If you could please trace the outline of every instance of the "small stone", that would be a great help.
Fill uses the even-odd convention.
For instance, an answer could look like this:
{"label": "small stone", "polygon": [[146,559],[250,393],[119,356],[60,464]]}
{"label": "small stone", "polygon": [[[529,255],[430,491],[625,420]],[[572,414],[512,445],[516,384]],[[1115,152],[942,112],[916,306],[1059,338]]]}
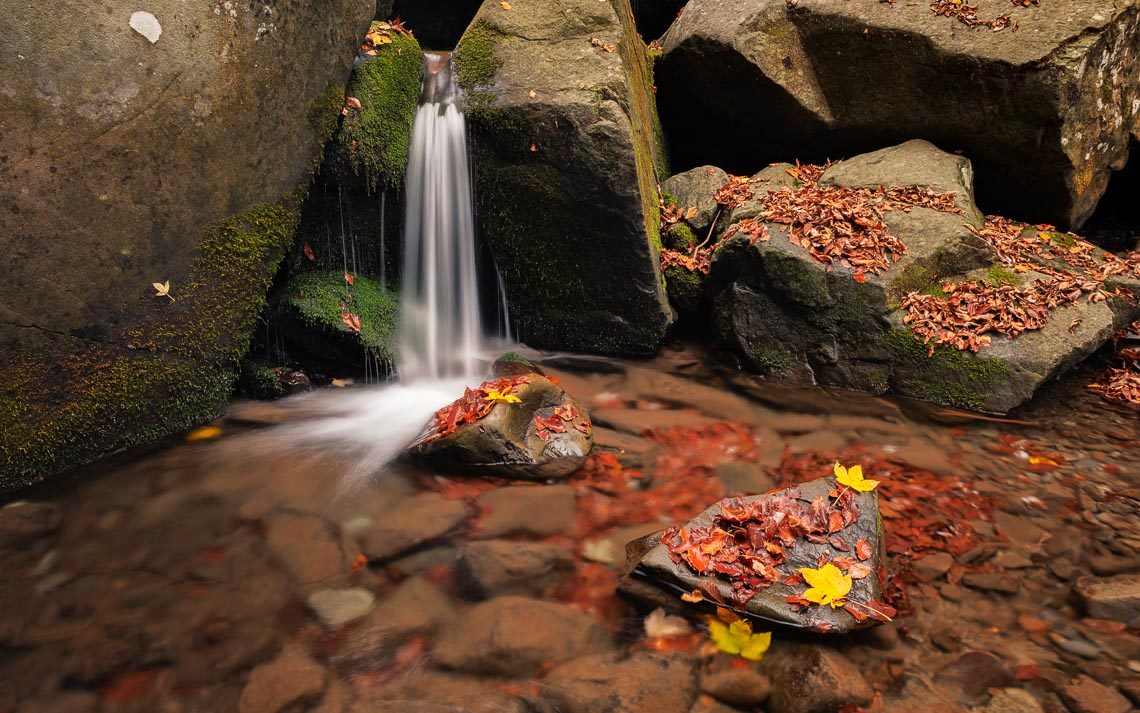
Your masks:
{"label": "small stone", "polygon": [[562,663],[588,654],[608,652],[614,645],[599,620],[568,605],[515,596],[504,596],[474,606],[444,631],[434,650],[435,659],[442,666],[470,673],[506,676],[532,676],[547,662]]}
{"label": "small stone", "polygon": [[999,511],[994,514],[994,522],[1000,532],[1013,542],[1020,545],[1036,545],[1045,537],[1046,533],[1035,521],[1035,519],[1010,514],[1003,511]]}
{"label": "small stone", "polygon": [[75,691],[77,692],[62,692],[49,697],[23,701],[15,710],[15,713],[94,713],[99,703],[99,698],[93,693]]}
{"label": "small stone", "polygon": [[962,600],[966,595],[966,591],[957,585],[953,584],[945,584],[940,587],[939,592],[946,600],[957,602]]}
{"label": "small stone", "polygon": [[1099,647],[1090,642],[1077,639],[1069,639],[1058,634],[1054,634],[1049,637],[1059,649],[1087,659],[1094,660],[1100,656],[1100,651]]}
{"label": "small stone", "polygon": [[480,599],[509,594],[541,596],[551,585],[560,580],[573,565],[573,556],[563,548],[553,545],[502,540],[468,542],[459,550],[458,571],[461,589],[471,598]]}
{"label": "small stone", "polygon": [[873,699],[874,691],[856,666],[835,650],[815,645],[786,643],[778,647],[773,647],[759,664],[760,668],[770,679],[773,685],[766,709],[772,713],[810,713],[834,710],[847,706],[866,705]]}
{"label": "small stone", "polygon": [[1018,625],[1025,631],[1029,633],[1038,633],[1047,631],[1051,628],[1049,623],[1039,618],[1027,615],[1018,616]]}
{"label": "small stone", "polygon": [[488,511],[481,521],[481,533],[487,537],[498,537],[510,534],[527,534],[541,537],[568,532],[573,527],[575,515],[576,494],[574,488],[568,485],[540,486],[505,487],[490,491],[479,497],[476,503]]}
{"label": "small stone", "polygon": [[313,592],[307,600],[309,606],[327,628],[336,629],[350,622],[361,618],[368,614],[375,605],[375,596],[369,591],[360,587],[345,589],[323,589]]}
{"label": "small stone", "polygon": [[438,494],[427,492],[397,502],[382,516],[375,518],[377,524],[364,536],[363,549],[370,559],[384,560],[394,557],[420,545],[443,537],[458,526],[469,515],[464,502],[444,498]]}
{"label": "small stone", "polygon": [[298,649],[288,648],[275,659],[252,670],[240,698],[239,713],[276,713],[296,704],[316,701],[325,690],[327,671]]}
{"label": "small stone", "polygon": [[1015,688],[1008,688],[997,692],[983,709],[983,713],[1043,713],[1043,708],[1034,696],[1024,690]]}
{"label": "small stone", "polygon": [[304,586],[328,585],[344,582],[348,577],[352,563],[349,554],[344,551],[341,539],[332,524],[315,515],[289,512],[277,512],[268,519],[266,527],[266,541],[273,555],[296,580]]}
{"label": "small stone", "polygon": [[1074,575],[1076,571],[1074,565],[1067,559],[1057,559],[1049,562],[1048,567],[1052,575],[1063,581],[1069,581]]}
{"label": "small stone", "polygon": [[719,700],[732,705],[744,707],[753,707],[761,704],[770,696],[772,685],[768,677],[751,668],[730,668],[725,670],[706,674],[701,678],[701,690]]}
{"label": "small stone", "polygon": [[1009,594],[1014,594],[1019,591],[1020,583],[1016,578],[1007,575],[988,573],[967,573],[962,577],[962,582],[971,588]]}
{"label": "small stone", "polygon": [[1134,618],[1140,610],[1140,573],[1130,573],[1107,578],[1081,577],[1074,588],[1089,616],[1102,619],[1111,619],[1128,622]]}
{"label": "small stone", "polygon": [[1024,554],[1017,551],[1004,549],[998,551],[993,560],[994,564],[1007,570],[1014,569],[1023,569],[1032,566],[1032,560]]}
{"label": "small stone", "polygon": [[916,575],[925,581],[933,581],[939,579],[946,574],[954,563],[954,559],[950,554],[942,552],[922,556],[912,562],[912,567]]}
{"label": "small stone", "polygon": [[1062,687],[1059,693],[1064,702],[1076,713],[1126,713],[1132,708],[1130,702],[1122,695],[1115,690],[1101,684],[1087,676],[1081,676],[1075,683]]}
{"label": "small stone", "polygon": [[1092,572],[1099,576],[1110,576],[1133,572],[1140,570],[1140,557],[1115,557],[1107,555],[1095,555],[1087,557],[1087,561]]}
{"label": "small stone", "polygon": [[1012,678],[1003,661],[993,654],[981,651],[967,651],[935,674],[935,682],[941,687],[958,692],[960,702],[975,702],[985,695],[988,689],[1001,687],[1012,682]]}
{"label": "small stone", "polygon": [[656,713],[688,713],[696,691],[695,660],[686,655],[639,652],[627,658],[614,654],[601,654],[582,657],[558,667],[543,679],[543,691],[539,694],[545,710],[554,710],[560,713],[591,713],[649,711]]}
{"label": "small stone", "polygon": [[59,506],[53,503],[17,501],[0,508],[0,545],[22,544],[55,531],[61,523],[62,515]]}

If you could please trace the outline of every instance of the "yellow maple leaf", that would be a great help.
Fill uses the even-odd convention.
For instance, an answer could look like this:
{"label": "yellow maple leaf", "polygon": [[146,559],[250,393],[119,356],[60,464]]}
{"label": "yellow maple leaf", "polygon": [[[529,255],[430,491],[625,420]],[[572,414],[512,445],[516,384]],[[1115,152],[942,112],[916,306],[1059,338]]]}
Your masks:
{"label": "yellow maple leaf", "polygon": [[483,400],[496,403],[521,403],[521,399],[515,395],[511,394],[506,391],[502,391],[493,388],[488,390]]}
{"label": "yellow maple leaf", "polygon": [[829,605],[834,609],[844,606],[844,598],[850,592],[852,585],[852,578],[833,564],[829,562],[817,569],[801,568],[799,572],[810,587],[804,593],[804,598],[813,603],[821,605]]}
{"label": "yellow maple leaf", "polygon": [[840,484],[860,492],[868,492],[874,490],[880,482],[876,480],[866,479],[863,476],[861,466],[855,465],[849,469],[836,462],[834,466],[834,472],[837,482]]}
{"label": "yellow maple leaf", "polygon": [[710,637],[715,646],[721,651],[753,661],[761,660],[771,644],[771,632],[753,633],[751,623],[745,620],[738,620],[728,624],[716,619],[710,619],[708,624]]}

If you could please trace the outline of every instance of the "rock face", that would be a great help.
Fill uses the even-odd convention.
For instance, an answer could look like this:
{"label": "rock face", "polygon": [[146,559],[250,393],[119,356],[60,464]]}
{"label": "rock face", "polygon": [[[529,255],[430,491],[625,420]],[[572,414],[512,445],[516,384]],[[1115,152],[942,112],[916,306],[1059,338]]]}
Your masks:
{"label": "rock face", "polygon": [[[259,5],[162,0],[146,5],[161,30],[155,42],[130,26],[137,4],[115,0],[97,6],[75,6],[62,25],[55,8],[7,7],[10,66],[0,84],[0,236],[7,262],[0,303],[0,419],[15,426],[0,445],[0,488],[10,488],[121,448],[186,428],[214,415],[228,396],[232,377],[281,255],[292,239],[297,216],[296,192],[306,184],[321,147],[334,130],[354,49],[374,11],[374,2],[339,0],[322,7],[296,0],[274,3],[271,15]],[[173,300],[156,296],[150,283],[168,281]]]}
{"label": "rock face", "polygon": [[949,149],[962,149],[976,163],[983,202],[1028,219],[1078,227],[1092,212],[1111,174],[1127,161],[1129,139],[1140,131],[1140,114],[1133,99],[1140,87],[1140,62],[1136,61],[1140,11],[1129,0],[1096,0],[1022,8],[982,3],[978,18],[989,21],[1006,12],[1019,29],[970,28],[955,18],[935,15],[927,3],[835,3],[828,0],[694,0],[664,37],[664,56],[657,68],[662,116],[674,141],[674,158],[682,167],[712,162],[734,171],[777,160],[847,154],[899,140],[922,137]]}
{"label": "rock face", "polygon": [[[410,456],[440,468],[477,474],[543,480],[565,477],[582,466],[592,447],[592,426],[586,410],[560,387],[541,374],[533,373],[484,383],[479,389],[473,390],[452,405],[441,410],[417,441],[409,447]],[[441,431],[441,422],[454,423],[456,414],[466,413],[473,417],[477,410],[489,408],[489,412],[477,418],[468,418],[450,432]],[[504,391],[511,401],[490,401],[490,390]]]}
{"label": "rock face", "polygon": [[[789,595],[802,595],[807,584],[790,585],[778,580],[743,603],[733,599],[728,579],[697,574],[686,562],[674,562],[668,547],[663,543],[663,533],[658,533],[631,543],[619,588],[627,594],[682,613],[693,614],[692,605],[682,603],[679,596],[699,590],[705,593],[704,607],[714,595],[723,601],[719,604],[761,622],[760,626],[768,627],[773,623],[831,634],[841,634],[875,623],[872,619],[858,620],[846,609],[812,605],[807,608],[786,602]],[[865,567],[864,576],[853,579],[848,600],[859,603],[881,600],[882,592],[875,570],[880,566],[882,527],[876,494],[859,493],[853,500],[859,516],[852,523],[834,533],[848,549],[843,551],[827,541],[815,544],[802,537],[783,547],[787,559],[775,568],[781,578],[797,574],[800,568],[817,568],[823,555],[832,560],[845,555]],[[682,526],[685,531],[714,526],[723,506],[738,507],[740,503],[774,502],[791,495],[806,508],[819,497],[830,501],[829,491],[836,487],[834,479],[824,478],[766,495],[726,499],[709,508]],[[860,540],[866,540],[865,560],[856,560],[855,547]]]}
{"label": "rock face", "polygon": [[[760,215],[767,195],[801,188],[793,166],[771,166],[750,179],[752,197],[730,211],[712,260],[707,289],[716,338],[743,354],[751,367],[775,379],[883,393],[889,391],[929,401],[985,411],[1005,412],[1028,399],[1041,384],[1093,353],[1117,329],[1137,315],[1137,303],[1120,299],[1092,302],[1084,298],[1055,310],[1042,329],[1026,331],[1013,340],[998,334],[976,353],[941,346],[931,350],[913,334],[899,305],[911,292],[940,296],[945,281],[1025,285],[1046,276],[1035,271],[1058,267],[1086,276],[1086,268],[1056,261],[1074,246],[1101,261],[1105,254],[1069,235],[1051,234],[1058,248],[1019,260],[1016,274],[991,241],[978,235],[987,225],[974,204],[971,162],[919,140],[834,163],[817,179],[819,189],[921,190],[953,195],[953,201],[937,208],[914,204],[888,204],[881,212],[883,225],[906,247],[879,272],[863,271],[842,260],[825,264],[791,241],[788,225],[763,221]],[[1137,277],[1115,276],[1106,285],[1138,286]],[[761,238],[749,237],[746,229],[754,219],[764,230]],[[1028,235],[1040,232],[1025,225]]]}
{"label": "rock face", "polygon": [[466,94],[468,127],[473,138],[479,220],[502,272],[512,317],[528,345],[609,353],[644,354],[656,351],[672,319],[658,265],[659,219],[656,182],[666,174],[644,45],[635,30],[628,0],[521,0],[505,11],[498,0],[486,0],[460,42],[454,58],[460,83]]}

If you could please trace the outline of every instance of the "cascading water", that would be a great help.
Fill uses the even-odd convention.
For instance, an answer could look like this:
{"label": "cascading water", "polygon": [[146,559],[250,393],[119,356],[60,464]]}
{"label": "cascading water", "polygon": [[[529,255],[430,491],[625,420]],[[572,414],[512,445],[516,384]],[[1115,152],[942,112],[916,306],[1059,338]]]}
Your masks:
{"label": "cascading water", "polygon": [[464,115],[455,104],[456,86],[449,53],[425,53],[425,78],[421,103],[415,121],[405,185],[407,201],[405,229],[398,374],[405,382],[454,376],[471,377],[477,373],[482,327],[480,318],[475,241],[475,225]]}

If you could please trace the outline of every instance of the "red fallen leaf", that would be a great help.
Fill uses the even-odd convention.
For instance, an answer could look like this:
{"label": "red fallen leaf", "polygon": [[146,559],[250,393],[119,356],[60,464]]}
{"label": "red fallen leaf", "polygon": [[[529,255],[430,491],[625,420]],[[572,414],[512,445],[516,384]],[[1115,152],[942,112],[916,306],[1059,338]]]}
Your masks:
{"label": "red fallen leaf", "polygon": [[560,381],[557,377],[551,376],[547,376],[546,379],[556,386],[560,385]]}
{"label": "red fallen leaf", "polygon": [[357,333],[361,332],[362,328],[362,324],[359,316],[348,312],[341,313],[342,323],[351,330]]}
{"label": "red fallen leaf", "polygon": [[828,542],[836,549],[846,552],[851,550],[848,544],[841,536],[834,535],[828,538]]}
{"label": "red fallen leaf", "polygon": [[859,270],[852,274],[852,279],[858,283],[866,283],[868,279],[864,271],[863,270]]}
{"label": "red fallen leaf", "polygon": [[344,281],[350,286],[354,286],[356,277],[350,273],[346,271],[344,274]]}
{"label": "red fallen leaf", "polygon": [[315,263],[315,255],[310,245],[307,241],[303,246],[303,253],[308,260]]}
{"label": "red fallen leaf", "polygon": [[847,572],[853,580],[857,580],[862,579],[868,576],[873,572],[869,565],[862,563],[854,563],[848,568]]}
{"label": "red fallen leaf", "polygon": [[355,573],[358,572],[366,566],[368,562],[368,558],[362,554],[358,554],[351,568],[351,572]]}
{"label": "red fallen leaf", "polygon": [[345,105],[349,108],[358,111],[362,110],[362,104],[356,97],[348,96],[345,100]]}
{"label": "red fallen leaf", "polygon": [[128,671],[118,675],[102,691],[102,696],[105,701],[120,705],[133,702],[149,693],[153,690],[156,673],[152,670],[140,670],[136,671]]}
{"label": "red fallen leaf", "polygon": [[871,545],[866,538],[860,538],[855,544],[855,554],[861,561],[865,561],[871,558],[873,553]]}
{"label": "red fallen leaf", "polygon": [[1035,663],[1017,665],[1014,670],[1014,680],[1020,682],[1034,680],[1040,677],[1039,665]]}
{"label": "red fallen leaf", "polygon": [[794,606],[805,608],[811,606],[811,602],[807,601],[801,594],[793,594],[786,597],[785,602]]}
{"label": "red fallen leaf", "polygon": [[833,533],[843,529],[845,525],[843,517],[839,512],[830,512],[828,515],[828,522],[827,529],[828,533]]}
{"label": "red fallen leaf", "polygon": [[859,621],[869,618],[878,621],[887,622],[891,621],[893,617],[897,615],[897,609],[884,602],[873,599],[863,603],[855,602],[849,599],[845,604],[844,609]]}

